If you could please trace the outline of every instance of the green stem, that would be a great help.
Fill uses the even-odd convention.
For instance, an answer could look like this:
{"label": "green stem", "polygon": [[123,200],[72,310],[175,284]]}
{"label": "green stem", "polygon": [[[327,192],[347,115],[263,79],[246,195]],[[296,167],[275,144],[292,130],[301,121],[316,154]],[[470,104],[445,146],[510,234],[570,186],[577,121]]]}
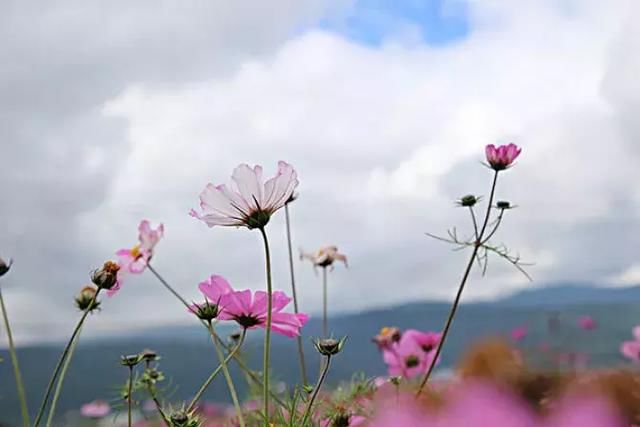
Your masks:
{"label": "green stem", "polygon": [[81,329],[73,342],[68,355],[64,363],[58,380],[56,386],[50,407],[49,413],[47,419],[46,426],[49,427],[51,426],[55,412],[58,400],[60,395],[68,367],[69,367],[78,342],[79,342],[81,331]]}
{"label": "green stem", "polygon": [[128,427],[132,427],[132,394],[133,372],[133,366],[129,366],[129,370],[128,391],[127,397],[128,409]]}
{"label": "green stem", "polygon": [[[222,369],[223,364],[221,363],[211,374],[203,384],[198,391],[192,400],[187,409],[188,412],[194,409],[197,403],[203,394]],[[224,360],[225,363],[228,363],[232,357],[235,357],[237,353],[243,344],[244,340],[246,336],[246,329],[243,331],[240,339],[236,345],[228,354]],[[216,347],[219,345],[217,334],[213,336],[214,342],[217,342]]]}
{"label": "green stem", "polygon": [[170,423],[167,417],[162,408],[162,406],[157,397],[155,388],[152,384],[148,384],[148,390],[151,397],[155,405],[158,412],[164,423],[167,427],[171,427]]}
{"label": "green stem", "polygon": [[[286,233],[287,237],[289,261],[292,295],[294,306],[294,311],[297,315],[299,312],[295,281],[293,255],[292,240],[290,226],[289,205],[288,202],[285,206]],[[301,380],[304,385],[308,384],[302,337],[301,334],[296,337],[301,374]]]}
{"label": "green stem", "polygon": [[311,411],[312,406],[319,392],[328,372],[330,366],[331,356],[326,356],[326,362],[315,387],[312,396],[307,405],[303,418],[301,426],[305,426]]}
{"label": "green stem", "polygon": [[59,374],[63,364],[70,350],[72,344],[79,332],[87,316],[90,312],[102,288],[98,288],[92,300],[84,311],[75,328],[58,361],[48,385],[35,420],[33,427],[37,427],[39,424],[43,415],[55,382]]}
{"label": "green stem", "polygon": [[448,316],[439,342],[434,356],[430,364],[426,374],[421,383],[415,396],[420,395],[428,381],[438,359],[440,355],[454,318],[465,286],[467,281],[475,259],[479,249],[482,245],[482,240],[488,224],[491,212],[493,199],[494,198],[498,175],[498,171],[495,171],[489,200],[483,224],[474,243],[472,254],[469,260],[459,285],[458,290]]}
{"label": "green stem", "polygon": [[[216,334],[211,322],[209,320],[208,324],[216,352],[229,390],[235,410],[237,414],[240,427],[245,427],[245,422],[242,413],[242,409],[240,405],[235,387],[227,366],[227,360],[224,356],[220,347],[214,337]],[[246,333],[246,329],[244,329],[242,335],[242,340],[244,340],[244,336]],[[239,348],[237,345],[235,349]]]}
{"label": "green stem", "polygon": [[328,304],[327,287],[327,267],[322,267],[322,276],[323,284],[322,282],[323,296],[323,321],[322,325],[323,329],[323,338],[328,338],[328,319],[327,308]]}
{"label": "green stem", "polygon": [[20,403],[22,419],[22,423],[24,427],[29,427],[29,423],[30,425],[28,410],[24,387],[16,350],[6,308],[1,290],[0,288],[0,306],[2,310],[4,323],[7,333],[10,355],[15,378],[18,395]]}
{"label": "green stem", "polygon": [[263,369],[263,394],[265,422],[265,426],[269,427],[269,399],[270,395],[269,380],[270,348],[272,317],[272,290],[271,265],[269,245],[266,233],[263,227],[260,229],[264,243],[266,266],[267,292],[267,314],[264,346]]}

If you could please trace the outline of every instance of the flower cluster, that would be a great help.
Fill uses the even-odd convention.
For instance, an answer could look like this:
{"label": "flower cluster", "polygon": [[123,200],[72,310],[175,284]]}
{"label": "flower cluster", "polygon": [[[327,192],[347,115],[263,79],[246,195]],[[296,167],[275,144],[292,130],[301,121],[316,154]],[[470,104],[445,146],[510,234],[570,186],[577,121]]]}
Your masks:
{"label": "flower cluster", "polygon": [[382,353],[384,362],[387,364],[389,375],[407,378],[413,378],[426,372],[434,360],[436,350],[441,338],[441,334],[433,332],[424,332],[413,329],[409,329],[403,332],[396,328],[383,328],[380,334],[372,339],[378,346]]}

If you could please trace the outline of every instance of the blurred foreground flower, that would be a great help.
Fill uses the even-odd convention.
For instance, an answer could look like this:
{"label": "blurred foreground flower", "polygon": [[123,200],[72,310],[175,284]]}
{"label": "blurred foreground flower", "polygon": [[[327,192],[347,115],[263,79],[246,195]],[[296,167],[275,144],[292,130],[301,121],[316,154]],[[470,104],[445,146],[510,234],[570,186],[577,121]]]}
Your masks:
{"label": "blurred foreground flower", "polygon": [[190,215],[205,222],[209,227],[218,226],[245,226],[250,229],[263,228],[268,222],[273,213],[284,206],[287,201],[291,198],[298,183],[296,172],[292,166],[281,160],[278,164],[278,171],[275,177],[263,182],[262,167],[257,165],[252,168],[245,164],[240,165],[234,169],[232,176],[233,182],[230,189],[225,185],[218,185],[208,184],[200,195],[201,214],[192,209]]}
{"label": "blurred foreground flower", "polygon": [[108,402],[100,400],[95,400],[95,401],[82,405],[80,411],[81,415],[88,418],[102,418],[106,416],[111,412],[111,408]]}
{"label": "blurred foreground flower", "polygon": [[154,248],[162,238],[164,234],[164,225],[160,224],[156,229],[152,229],[148,220],[144,220],[140,222],[138,229],[139,230],[138,243],[130,249],[120,249],[115,253],[119,258],[119,264],[123,270],[129,273],[138,274],[143,272],[146,267],[148,262],[152,256]]}
{"label": "blurred foreground flower", "polygon": [[401,336],[401,332],[399,328],[393,327],[383,327],[380,331],[380,333],[372,338],[372,341],[377,345],[380,350],[388,349],[393,343],[400,341]]}
{"label": "blurred foreground flower", "polygon": [[621,352],[624,356],[628,358],[634,362],[640,362],[640,326],[633,327],[634,340],[624,342],[621,346]]}

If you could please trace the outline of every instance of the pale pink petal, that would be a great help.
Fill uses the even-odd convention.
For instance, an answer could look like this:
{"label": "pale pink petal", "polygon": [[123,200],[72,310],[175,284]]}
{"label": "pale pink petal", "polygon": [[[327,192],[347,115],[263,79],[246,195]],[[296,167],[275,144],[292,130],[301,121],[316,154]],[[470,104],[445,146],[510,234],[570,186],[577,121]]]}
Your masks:
{"label": "pale pink petal", "polygon": [[224,277],[217,275],[212,275],[212,276],[198,285],[199,290],[208,298],[210,302],[216,303],[220,300],[221,296],[233,292],[233,289],[226,279]]}
{"label": "pale pink petal", "polygon": [[496,160],[497,156],[497,151],[495,145],[491,144],[489,144],[488,146],[487,144],[485,151],[486,151],[486,155],[487,161],[492,162]]}
{"label": "pale pink petal", "polygon": [[640,362],[640,341],[625,341],[621,346],[621,353],[628,358],[635,362]]}
{"label": "pale pink petal", "polygon": [[[272,313],[272,323],[271,328],[274,332],[279,333],[288,337],[299,336],[301,328],[304,324],[299,316],[295,314],[291,313]],[[262,328],[266,327],[266,322],[260,325]]]}
{"label": "pale pink petal", "polygon": [[120,257],[130,257],[131,255],[131,249],[128,249],[124,248],[126,249],[121,249],[116,252],[116,255]]}
{"label": "pale pink petal", "polygon": [[232,178],[240,195],[252,210],[256,210],[262,207],[261,204],[263,200],[262,168],[259,166],[255,166],[252,170],[247,164],[242,164],[235,168],[232,174]]}
{"label": "pale pink petal", "polygon": [[204,215],[218,216],[222,218],[229,219],[241,220],[243,216],[243,212],[238,210],[244,207],[233,204],[234,200],[229,198],[224,186],[219,186],[217,187],[212,184],[208,184],[202,192],[200,196],[200,204]]}
{"label": "pale pink petal", "polygon": [[640,340],[640,326],[635,326],[632,331],[633,335],[636,339],[636,340]]}
{"label": "pale pink petal", "polygon": [[275,177],[272,178],[265,183],[265,198],[263,207],[265,210],[274,211],[284,206],[284,205],[290,198],[298,184],[297,175],[293,167],[285,162],[280,161],[278,165],[279,169]]}
{"label": "pale pink petal", "polygon": [[566,399],[557,407],[543,424],[543,427],[627,427],[620,415],[613,405],[599,397],[593,396],[573,396]]}

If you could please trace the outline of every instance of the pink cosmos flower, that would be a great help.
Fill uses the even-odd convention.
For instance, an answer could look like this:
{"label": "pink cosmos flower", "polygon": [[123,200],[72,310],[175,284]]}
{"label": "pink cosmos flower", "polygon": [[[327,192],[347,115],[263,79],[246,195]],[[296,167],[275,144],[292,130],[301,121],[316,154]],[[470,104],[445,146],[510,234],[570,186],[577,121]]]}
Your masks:
{"label": "pink cosmos flower", "polygon": [[111,412],[111,408],[109,404],[105,401],[99,400],[95,400],[95,401],[82,405],[80,411],[81,415],[85,417],[92,418],[102,418],[106,416]]}
{"label": "pink cosmos flower", "polygon": [[234,290],[225,278],[219,275],[211,275],[210,277],[198,285],[199,290],[205,295],[206,302],[201,304],[195,303],[188,307],[189,311],[196,314],[200,312],[202,307],[212,305],[216,306],[218,314],[224,310],[224,306],[220,302],[223,296],[234,292]]}
{"label": "pink cosmos flower", "polygon": [[496,148],[495,145],[491,144],[486,146],[486,155],[487,161],[492,169],[498,171],[506,169],[514,162],[521,152],[521,150],[516,144],[511,143],[507,145],[502,145]]}
{"label": "pink cosmos flower", "polygon": [[148,260],[152,257],[154,248],[162,238],[164,233],[164,225],[160,224],[156,229],[152,229],[148,220],[144,220],[140,222],[138,229],[139,230],[138,243],[130,249],[121,249],[116,252],[119,258],[119,264],[122,270],[130,273],[137,274],[142,273],[146,267]]}
{"label": "pink cosmos flower", "polygon": [[297,175],[293,167],[285,162],[281,161],[278,164],[278,171],[275,176],[263,183],[262,167],[257,165],[252,168],[245,164],[241,164],[233,170],[231,189],[224,185],[218,185],[208,184],[200,195],[200,206],[203,212],[199,213],[192,209],[190,215],[205,222],[209,227],[218,226],[245,226],[251,229],[264,227],[274,212],[283,207],[292,196],[298,184]]}
{"label": "pink cosmos flower", "polygon": [[579,327],[585,330],[593,330],[597,328],[597,324],[593,318],[589,316],[585,315],[586,316],[582,316],[578,319],[578,323]]}
{"label": "pink cosmos flower", "polygon": [[372,338],[372,341],[377,345],[380,350],[388,349],[392,344],[397,343],[400,339],[402,335],[400,329],[393,327],[383,327],[380,331],[380,333]]}
{"label": "pink cosmos flower", "polygon": [[413,329],[408,329],[402,334],[408,339],[412,339],[419,345],[426,355],[433,355],[441,339],[442,334],[433,332],[424,332]]}
{"label": "pink cosmos flower", "polygon": [[566,397],[542,424],[543,427],[626,427],[629,425],[623,422],[623,419],[614,406],[604,399],[596,396],[576,396]]}
{"label": "pink cosmos flower", "polygon": [[513,341],[518,342],[524,339],[528,334],[528,327],[527,325],[523,325],[513,329],[510,334]]}
{"label": "pink cosmos flower", "polygon": [[399,342],[396,343],[389,348],[383,350],[383,359],[388,367],[388,374],[391,376],[401,376],[407,378],[413,378],[425,372],[429,365],[430,361],[429,355],[422,348],[418,342],[411,336],[407,336],[405,332],[401,337]]}
{"label": "pink cosmos flower", "polygon": [[[252,295],[251,290],[246,290],[225,294],[221,297],[220,304],[222,311],[217,318],[224,320],[233,320],[246,329],[265,328],[267,320],[267,310],[268,294],[263,291],[257,291]],[[271,329],[275,332],[279,333],[288,337],[292,337],[300,335],[300,330],[308,320],[308,315],[301,313],[283,313],[282,310],[291,302],[291,298],[287,296],[281,291],[274,291],[272,295],[272,322]]]}

